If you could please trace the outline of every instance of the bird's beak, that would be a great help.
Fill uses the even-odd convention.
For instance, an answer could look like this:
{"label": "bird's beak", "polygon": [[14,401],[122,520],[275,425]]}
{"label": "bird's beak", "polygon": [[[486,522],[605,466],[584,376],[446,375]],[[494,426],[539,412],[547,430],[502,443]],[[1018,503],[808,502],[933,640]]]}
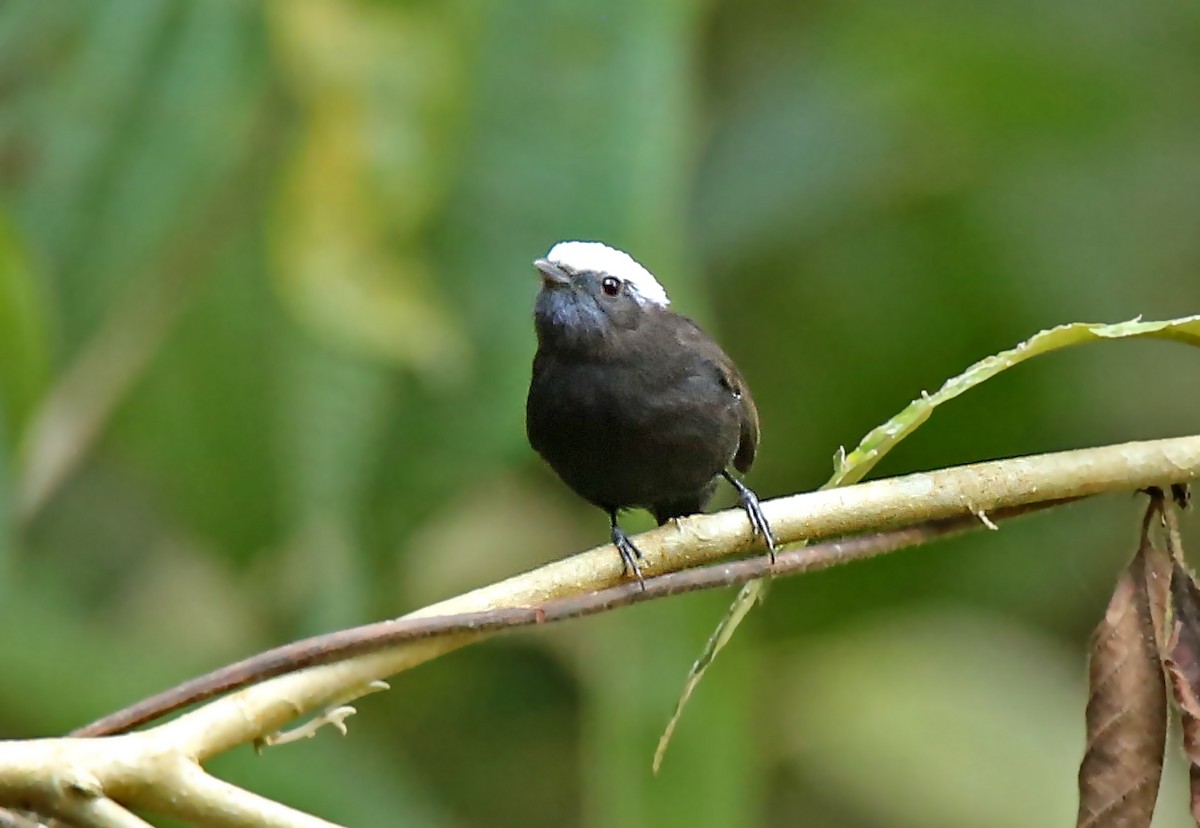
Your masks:
{"label": "bird's beak", "polygon": [[533,264],[540,273],[542,280],[543,286],[547,288],[564,287],[571,283],[571,277],[564,269],[554,262],[543,258],[535,260]]}

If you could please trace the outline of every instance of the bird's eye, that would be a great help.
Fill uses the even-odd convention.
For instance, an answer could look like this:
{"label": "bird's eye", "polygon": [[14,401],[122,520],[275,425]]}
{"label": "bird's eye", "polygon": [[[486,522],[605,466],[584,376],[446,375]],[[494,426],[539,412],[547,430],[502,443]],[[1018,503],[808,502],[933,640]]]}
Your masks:
{"label": "bird's eye", "polygon": [[601,285],[603,292],[610,297],[615,297],[621,292],[621,280],[611,276],[607,276],[602,279]]}

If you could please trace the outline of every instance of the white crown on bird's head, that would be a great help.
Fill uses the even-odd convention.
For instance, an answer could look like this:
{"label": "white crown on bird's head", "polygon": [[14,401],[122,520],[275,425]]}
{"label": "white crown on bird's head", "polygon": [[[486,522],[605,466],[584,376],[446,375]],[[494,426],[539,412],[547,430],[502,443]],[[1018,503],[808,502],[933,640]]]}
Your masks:
{"label": "white crown on bird's head", "polygon": [[638,298],[664,308],[670,304],[666,291],[648,270],[626,253],[599,242],[575,241],[564,241],[553,246],[545,257],[549,261],[577,272],[596,272],[619,278],[629,286]]}

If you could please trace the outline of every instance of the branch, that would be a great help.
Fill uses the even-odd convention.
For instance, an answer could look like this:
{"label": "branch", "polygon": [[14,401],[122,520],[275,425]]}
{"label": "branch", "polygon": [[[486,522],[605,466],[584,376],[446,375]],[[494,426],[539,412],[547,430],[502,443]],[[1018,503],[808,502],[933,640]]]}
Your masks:
{"label": "branch", "polygon": [[60,815],[85,828],[153,828],[150,824],[106,797],[85,796],[79,800],[71,802],[64,806]]}
{"label": "branch", "polygon": [[[763,504],[764,512],[783,544],[897,527],[970,513],[977,514],[1020,505],[1193,481],[1200,475],[1200,439],[1199,435],[988,462],[779,498]],[[401,643],[394,648],[284,676],[253,686],[166,724],[182,744],[191,745],[201,760],[276,730],[298,716],[317,711],[350,688],[363,686],[483,638],[485,632],[473,631]],[[608,544],[409,614],[407,619],[512,607],[538,606],[553,598],[583,593],[621,583],[621,561]],[[643,571],[649,575],[686,568],[755,549],[755,540],[740,509],[688,517],[638,536],[637,543],[644,555]]]}
{"label": "branch", "polygon": [[[61,739],[0,743],[0,804],[57,812],[64,792],[75,786],[129,807],[144,807],[214,826],[270,825],[308,828],[329,824],[207,777],[198,765],[235,745],[262,739],[298,717],[341,704],[374,687],[383,678],[485,637],[524,613],[525,623],[547,621],[549,609],[564,617],[677,593],[687,585],[736,583],[767,574],[766,556],[649,580],[645,599],[622,582],[619,558],[608,544],[424,609],[389,624],[410,624],[408,638],[375,652],[281,676],[245,688],[150,730],[99,739]],[[827,566],[894,548],[900,539],[924,539],[1031,504],[1045,504],[1097,494],[1195,481],[1200,475],[1200,435],[983,463],[782,498],[762,504],[779,539],[785,543],[925,524],[882,540],[869,538],[783,552],[775,573]],[[684,569],[757,548],[742,511],[687,517],[638,537],[648,575]],[[490,627],[460,616],[455,632],[413,638],[418,622],[437,626],[436,616],[493,612],[505,621]],[[267,806],[256,822],[248,821],[253,809]]]}
{"label": "branch", "polygon": [[[539,606],[506,608],[423,617],[413,617],[372,623],[312,637],[268,650],[191,680],[71,732],[71,736],[93,737],[120,733],[221,694],[299,670],[389,648],[401,643],[458,633],[488,633],[579,618],[646,601],[690,592],[739,585],[756,579],[806,573],[910,547],[973,529],[998,529],[997,522],[1079,500],[1072,498],[1000,509],[992,514],[972,513],[894,530],[802,547],[779,553],[774,564],[764,556],[668,573],[646,579],[644,587],[631,582],[580,595],[553,599]],[[308,727],[303,735],[313,735]]]}
{"label": "branch", "polygon": [[148,809],[210,828],[338,828],[333,824],[210,777],[194,760],[188,757],[159,729],[101,739],[46,739],[0,742],[0,807],[27,809],[58,815],[80,828],[135,828],[149,825],[125,808],[134,807]]}

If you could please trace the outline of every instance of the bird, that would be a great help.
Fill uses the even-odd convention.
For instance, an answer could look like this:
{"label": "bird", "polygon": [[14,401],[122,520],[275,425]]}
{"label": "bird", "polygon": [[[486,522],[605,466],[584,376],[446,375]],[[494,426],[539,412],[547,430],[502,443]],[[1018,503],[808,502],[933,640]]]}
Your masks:
{"label": "bird", "polygon": [[647,509],[661,526],[672,519],[701,512],[722,478],[734,487],[754,534],[763,540],[774,563],[776,540],[755,493],[734,474],[749,472],[758,450],[760,431],[758,412],[745,380],[732,359],[694,320],[673,311],[665,289],[646,268],[625,252],[596,241],[562,241],[533,263],[542,280],[532,313],[537,341],[526,405],[526,433],[531,446],[571,490],[609,515],[611,540],[622,560],[622,574],[631,574],[646,589],[639,562],[643,555],[618,523],[618,512],[633,508]]}

